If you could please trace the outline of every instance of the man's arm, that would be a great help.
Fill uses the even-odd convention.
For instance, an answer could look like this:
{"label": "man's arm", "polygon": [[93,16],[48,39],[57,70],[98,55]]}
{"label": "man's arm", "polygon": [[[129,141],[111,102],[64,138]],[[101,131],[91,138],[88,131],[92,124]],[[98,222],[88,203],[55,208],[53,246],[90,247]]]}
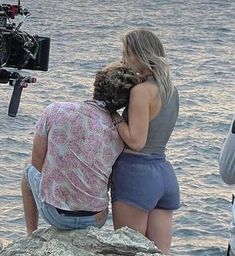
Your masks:
{"label": "man's arm", "polygon": [[235,184],[235,117],[232,123],[228,134],[221,150],[219,157],[219,169],[222,180],[227,184],[232,185],[230,184]]}
{"label": "man's arm", "polygon": [[41,172],[44,162],[45,157],[47,150],[47,137],[45,136],[41,136],[37,134],[36,134],[34,138],[33,145],[32,154],[32,158],[31,163],[37,170]]}

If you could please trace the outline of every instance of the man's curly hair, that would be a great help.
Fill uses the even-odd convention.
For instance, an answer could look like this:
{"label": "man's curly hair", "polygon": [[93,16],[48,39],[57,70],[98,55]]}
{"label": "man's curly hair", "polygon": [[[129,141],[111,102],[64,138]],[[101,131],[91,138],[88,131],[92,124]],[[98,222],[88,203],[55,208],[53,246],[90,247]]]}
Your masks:
{"label": "man's curly hair", "polygon": [[129,100],[130,90],[133,86],[141,82],[141,80],[133,70],[127,67],[119,66],[111,66],[101,71],[98,71],[95,78],[93,98],[96,100],[100,100],[105,102],[107,108],[111,114],[115,112],[119,109],[124,107],[128,105]]}

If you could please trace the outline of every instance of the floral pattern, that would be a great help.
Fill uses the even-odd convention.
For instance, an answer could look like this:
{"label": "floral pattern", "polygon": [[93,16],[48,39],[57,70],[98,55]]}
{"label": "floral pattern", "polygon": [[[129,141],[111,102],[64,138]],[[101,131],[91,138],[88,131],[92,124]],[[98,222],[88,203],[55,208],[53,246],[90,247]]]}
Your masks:
{"label": "floral pattern", "polygon": [[89,102],[71,103],[53,103],[47,107],[36,124],[36,133],[42,136],[46,136],[48,141],[48,147],[43,169],[40,190],[42,200],[58,208],[68,210],[76,210],[99,211],[105,209],[108,205],[109,198],[107,189],[108,179],[111,173],[113,164],[123,149],[123,143],[112,123],[111,118],[107,110]]}

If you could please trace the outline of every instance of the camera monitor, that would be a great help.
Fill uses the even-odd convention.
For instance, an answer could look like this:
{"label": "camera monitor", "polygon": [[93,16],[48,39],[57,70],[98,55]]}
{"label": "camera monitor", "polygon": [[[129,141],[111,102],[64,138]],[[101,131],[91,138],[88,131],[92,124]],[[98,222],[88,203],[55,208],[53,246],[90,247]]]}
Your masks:
{"label": "camera monitor", "polygon": [[50,43],[50,37],[35,36],[29,35],[27,32],[20,30],[20,28],[23,22],[17,25],[9,21],[19,14],[27,18],[30,14],[28,10],[21,7],[19,1],[18,5],[4,4],[0,5],[0,67],[8,67],[20,69],[28,69],[46,71],[48,70],[49,57]]}
{"label": "camera monitor", "polygon": [[[8,67],[20,69],[25,69],[36,70],[47,71],[48,69],[49,58],[50,42],[50,38],[46,37],[33,36],[29,36],[21,41],[21,35],[16,35],[6,36],[4,41],[6,48],[2,47],[0,49],[0,57],[1,65],[4,64],[4,67]],[[26,45],[27,41],[31,41]]]}

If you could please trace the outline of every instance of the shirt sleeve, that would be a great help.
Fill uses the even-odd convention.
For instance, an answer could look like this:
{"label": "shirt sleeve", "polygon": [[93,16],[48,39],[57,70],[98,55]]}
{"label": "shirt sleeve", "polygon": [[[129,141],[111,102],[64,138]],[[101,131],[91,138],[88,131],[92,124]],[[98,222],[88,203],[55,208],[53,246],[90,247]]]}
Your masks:
{"label": "shirt sleeve", "polygon": [[46,107],[42,114],[39,118],[36,124],[35,129],[36,134],[40,135],[41,136],[47,137],[50,127],[49,128],[50,114],[53,110],[53,104],[51,104],[47,107]]}
{"label": "shirt sleeve", "polygon": [[223,145],[220,153],[218,163],[219,161],[219,169],[222,180],[226,183],[230,185],[235,183],[235,115],[234,118],[229,130],[228,134]]}

